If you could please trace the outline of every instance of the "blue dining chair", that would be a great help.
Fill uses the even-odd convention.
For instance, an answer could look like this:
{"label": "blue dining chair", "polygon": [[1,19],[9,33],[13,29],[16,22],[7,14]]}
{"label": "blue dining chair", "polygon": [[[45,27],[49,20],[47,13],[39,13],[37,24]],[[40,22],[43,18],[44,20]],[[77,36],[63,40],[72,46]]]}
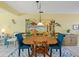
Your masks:
{"label": "blue dining chair", "polygon": [[29,48],[32,47],[28,44],[23,44],[23,38],[22,33],[19,33],[15,35],[17,37],[18,45],[18,49],[19,51],[18,56],[20,56],[20,50],[23,49],[21,50],[25,49],[28,49],[28,54],[30,57],[30,52]]}
{"label": "blue dining chair", "polygon": [[7,41],[8,39],[8,38],[7,34],[5,34],[3,33],[1,37],[3,44],[3,45],[7,45],[8,48],[9,42]]}
{"label": "blue dining chair", "polygon": [[57,38],[57,42],[58,43],[49,45],[50,55],[51,57],[52,55],[52,49],[57,49],[55,50],[59,49],[60,53],[60,58],[61,56],[61,54],[62,42],[65,36],[64,34],[60,33],[59,32],[57,36],[56,40]]}

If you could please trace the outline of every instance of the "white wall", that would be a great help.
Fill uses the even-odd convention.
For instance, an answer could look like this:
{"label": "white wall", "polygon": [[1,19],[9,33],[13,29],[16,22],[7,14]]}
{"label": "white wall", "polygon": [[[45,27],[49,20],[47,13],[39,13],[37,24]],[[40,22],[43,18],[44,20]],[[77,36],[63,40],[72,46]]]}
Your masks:
{"label": "white wall", "polygon": [[[29,19],[37,22],[39,21],[39,15],[36,13],[29,13],[19,16],[13,14],[5,10],[0,8],[0,32],[3,27],[6,31],[6,32],[11,34],[11,33],[19,31],[17,32],[25,32],[25,19]],[[64,13],[63,14],[59,13],[45,13],[43,14],[42,15],[42,21],[43,23],[47,23],[51,20],[53,19],[57,21],[56,22],[60,23],[62,27],[56,27],[56,31],[58,32],[58,31],[66,33],[66,30],[69,29],[71,30],[71,33],[78,34],[79,36],[79,30],[73,30],[73,24],[79,24],[79,14],[70,14],[66,13],[68,14]],[[17,24],[13,24],[12,22],[12,19],[14,19],[16,23]],[[79,44],[79,39],[78,41],[78,46]]]}
{"label": "white wall", "polygon": [[[25,32],[25,19],[27,19],[27,16],[18,16],[9,12],[5,10],[0,8],[0,31],[1,33],[1,29],[4,28],[6,33],[9,33],[10,34],[14,32]],[[17,24],[13,24],[12,19],[14,19],[16,23]]]}

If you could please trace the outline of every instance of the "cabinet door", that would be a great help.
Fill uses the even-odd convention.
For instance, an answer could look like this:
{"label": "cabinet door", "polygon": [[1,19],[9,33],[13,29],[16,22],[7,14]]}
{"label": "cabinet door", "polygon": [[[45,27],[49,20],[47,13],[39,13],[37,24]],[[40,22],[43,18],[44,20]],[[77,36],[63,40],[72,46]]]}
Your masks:
{"label": "cabinet door", "polygon": [[72,41],[71,39],[72,43],[71,42],[72,46],[76,46],[77,44],[77,37],[72,37]]}
{"label": "cabinet door", "polygon": [[63,45],[68,46],[76,46],[77,44],[77,35],[73,34],[69,34],[67,35],[66,35],[63,41]]}
{"label": "cabinet door", "polygon": [[64,38],[63,43],[64,46],[70,46],[71,44],[71,39],[69,38]]}

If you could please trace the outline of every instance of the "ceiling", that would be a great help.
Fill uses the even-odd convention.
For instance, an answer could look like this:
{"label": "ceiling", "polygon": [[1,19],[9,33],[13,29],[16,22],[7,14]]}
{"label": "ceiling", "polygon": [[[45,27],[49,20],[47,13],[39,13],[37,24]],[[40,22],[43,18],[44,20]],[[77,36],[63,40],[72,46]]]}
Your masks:
{"label": "ceiling", "polygon": [[[49,12],[52,13],[50,12],[59,13],[79,13],[79,1],[41,1],[41,7],[42,5],[41,9],[45,12]],[[38,12],[37,5],[38,4],[34,1],[3,1],[6,3],[14,9],[21,13],[34,12]]]}

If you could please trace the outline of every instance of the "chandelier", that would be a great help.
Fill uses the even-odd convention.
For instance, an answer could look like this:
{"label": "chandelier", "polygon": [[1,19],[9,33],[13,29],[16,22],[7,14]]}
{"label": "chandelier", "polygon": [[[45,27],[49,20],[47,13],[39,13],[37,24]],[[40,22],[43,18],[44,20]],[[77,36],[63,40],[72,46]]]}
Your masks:
{"label": "chandelier", "polygon": [[44,25],[41,21],[41,13],[42,15],[43,11],[41,11],[41,2],[37,1],[36,1],[39,14],[40,18],[39,16],[39,21],[37,25],[38,26],[44,26]]}

